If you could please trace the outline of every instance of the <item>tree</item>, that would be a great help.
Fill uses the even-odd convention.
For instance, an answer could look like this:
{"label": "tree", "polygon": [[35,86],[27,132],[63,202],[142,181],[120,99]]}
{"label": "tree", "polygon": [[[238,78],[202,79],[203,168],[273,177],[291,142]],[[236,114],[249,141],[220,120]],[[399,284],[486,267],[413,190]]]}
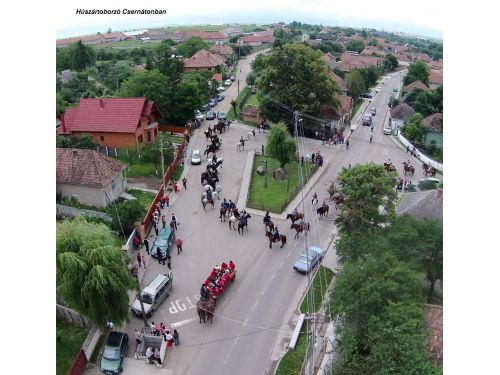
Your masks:
{"label": "tree", "polygon": [[369,67],[359,69],[360,72],[364,80],[365,84],[367,88],[376,84],[378,79],[380,75],[380,70],[376,68],[378,67],[372,66],[367,66]]}
{"label": "tree", "polygon": [[208,49],[210,46],[210,44],[199,37],[194,36],[181,43],[177,47],[177,53],[186,58],[193,56],[197,52],[203,49]]}
{"label": "tree", "polygon": [[171,86],[167,78],[158,70],[145,70],[147,71],[137,72],[131,75],[128,79],[123,82],[118,94],[118,96],[129,97],[145,97],[149,100],[153,100],[156,104],[164,116],[168,118],[172,110],[171,106],[172,98]]}
{"label": "tree", "polygon": [[90,134],[85,133],[83,134],[75,134],[68,136],[56,135],[56,146],[62,148],[90,149],[95,151],[97,144],[93,138]]}
{"label": "tree", "polygon": [[133,74],[133,70],[128,61],[119,61],[114,63],[110,62],[104,63],[101,66],[99,70],[99,77],[105,85],[114,90],[118,90],[120,88],[120,84],[126,79]]}
{"label": "tree", "polygon": [[252,86],[255,84],[257,75],[256,74],[256,73],[252,71],[252,72],[249,73],[246,80],[247,85]]}
{"label": "tree", "polygon": [[141,157],[141,161],[149,163],[153,163],[155,167],[155,170],[158,170],[158,166],[161,162],[161,154],[160,150],[162,146],[163,148],[164,167],[170,165],[174,158],[174,149],[171,143],[165,140],[166,141],[161,142],[161,137],[163,137],[163,133],[161,131],[158,136],[153,143],[149,142],[145,144],[142,150]]}
{"label": "tree", "polygon": [[142,205],[136,200],[131,200],[133,201],[128,201],[117,203],[116,202],[108,206],[108,213],[112,218],[111,226],[114,230],[119,231],[123,230],[127,235],[133,231],[135,222],[142,219],[146,212]]}
{"label": "tree", "polygon": [[192,79],[183,78],[180,83],[176,87],[174,91],[173,100],[174,105],[171,112],[171,119],[178,123],[183,123],[190,119],[192,119],[194,115],[193,111],[197,108],[201,108],[205,99],[205,97],[200,90],[199,83]]}
{"label": "tree", "polygon": [[385,56],[383,64],[384,64],[385,69],[392,71],[396,69],[399,65],[399,63],[397,59],[394,55],[390,54],[389,54]]}
{"label": "tree", "polygon": [[420,61],[413,62],[409,65],[408,69],[408,73],[406,75],[404,79],[404,85],[407,85],[415,81],[419,80],[423,82],[427,87],[429,83],[429,78],[430,72],[429,68],[425,62],[418,60]]}
{"label": "tree", "polygon": [[126,266],[127,258],[123,251],[114,245],[114,240],[109,229],[103,224],[88,223],[83,216],[78,215],[73,221],[65,221],[58,225],[56,241],[56,260],[58,287],[66,304],[77,311],[95,324],[102,327],[110,320],[118,326],[127,321],[129,316],[129,299],[127,291],[137,285],[127,271]]}
{"label": "tree", "polygon": [[346,82],[347,87],[348,89],[349,95],[355,98],[359,97],[360,95],[366,91],[366,86],[363,78],[359,70],[358,69],[354,69],[348,76]]}
{"label": "tree", "polygon": [[183,61],[175,57],[170,44],[167,40],[163,40],[153,51],[146,64],[146,70],[153,70],[157,69],[166,77],[169,83],[174,83],[179,81],[183,66]]}
{"label": "tree", "polygon": [[346,50],[351,51],[355,51],[359,53],[360,53],[364,50],[365,46],[363,42],[359,40],[354,40],[350,41],[345,44]]}
{"label": "tree", "polygon": [[295,158],[296,148],[297,146],[295,140],[291,137],[285,124],[281,122],[276,124],[272,127],[268,136],[266,147],[266,153],[280,162],[280,167],[283,168],[288,163]]}
{"label": "tree", "polygon": [[332,97],[340,91],[337,85],[330,76],[322,53],[301,44],[287,44],[280,48],[273,50],[263,61],[265,68],[260,72],[257,82],[260,107],[264,117],[276,122],[280,121],[291,122],[292,114],[290,108],[306,114],[319,115],[320,104],[328,104],[337,109],[339,102]]}
{"label": "tree", "polygon": [[[381,225],[389,223],[393,221],[395,215],[394,202],[395,197],[393,176],[387,173],[382,165],[371,163],[369,164],[358,164],[349,169],[344,167],[338,175],[338,180],[340,187],[340,193],[344,196],[344,200],[342,210],[335,220],[339,228],[339,233],[353,235],[380,229]],[[384,212],[380,212],[379,207],[384,207]]]}
{"label": "tree", "polygon": [[417,143],[422,141],[422,139],[427,131],[427,127],[424,123],[422,114],[416,113],[409,117],[404,127],[403,128],[403,132],[406,138]]}
{"label": "tree", "polygon": [[79,41],[71,44],[67,47],[69,51],[69,56],[71,63],[71,68],[77,70],[82,70],[94,63],[96,58],[94,49],[90,46],[84,45],[80,39]]}
{"label": "tree", "polygon": [[60,117],[65,111],[68,104],[63,98],[61,94],[57,93],[59,94],[56,94],[56,118],[60,118]]}

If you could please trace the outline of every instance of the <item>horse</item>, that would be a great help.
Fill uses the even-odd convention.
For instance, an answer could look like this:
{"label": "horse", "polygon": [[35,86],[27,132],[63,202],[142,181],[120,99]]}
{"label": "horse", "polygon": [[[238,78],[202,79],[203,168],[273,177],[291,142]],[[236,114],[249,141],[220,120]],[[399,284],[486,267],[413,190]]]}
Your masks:
{"label": "horse", "polygon": [[335,209],[338,209],[338,207],[342,202],[343,204],[344,199],[343,195],[335,195],[337,196],[333,196],[333,198],[332,198],[335,204]]}
{"label": "horse", "polygon": [[237,152],[238,151],[240,151],[244,150],[245,143],[244,139],[243,141],[239,141],[236,147]]}
{"label": "horse", "polygon": [[404,166],[403,171],[405,176],[408,172],[409,176],[413,176],[414,172],[415,172],[415,168],[407,162],[406,161],[402,163]]}
{"label": "horse", "polygon": [[246,135],[246,136],[245,140],[248,141],[249,141],[250,137],[253,135],[254,138],[255,136],[255,130],[251,130],[253,131],[249,131]]}
{"label": "horse", "polygon": [[311,203],[313,207],[313,212],[318,203],[318,198],[313,198],[311,202]]}
{"label": "horse", "polygon": [[224,222],[225,222],[226,216],[228,212],[228,209],[226,208],[221,207],[220,210],[220,215],[219,217],[222,223],[222,218],[224,218]]}
{"label": "horse", "polygon": [[[238,233],[242,235],[243,235],[243,230],[246,226],[247,232],[248,230],[248,219],[251,218],[251,215],[247,213],[245,216],[245,224],[242,224],[240,219],[239,223],[238,221]],[[241,234],[240,232],[241,230]]]}
{"label": "horse", "polygon": [[209,204],[213,207],[211,208],[214,209],[214,202],[213,198],[209,200],[210,199],[206,198],[206,195],[202,195],[202,197],[201,202],[205,212],[206,210],[206,205]]}
{"label": "horse", "polygon": [[269,230],[270,232],[274,232],[274,223],[270,220],[264,223],[266,232]]}
{"label": "horse", "polygon": [[197,301],[197,312],[200,320],[199,321],[200,325],[202,318],[204,323],[209,320],[210,320],[211,325],[212,323],[214,310],[215,310],[215,303],[214,299],[211,297],[206,300],[207,301],[201,300],[201,299]]}
{"label": "horse", "polygon": [[383,164],[386,172],[392,172],[396,171],[396,167],[391,163],[385,163]]}
{"label": "horse", "polygon": [[327,204],[326,206],[322,206],[317,209],[316,211],[320,216],[320,218],[324,216],[327,216],[329,212],[329,207]]}
{"label": "horse", "polygon": [[296,234],[294,238],[295,239],[297,239],[298,238],[300,233],[304,231],[307,232],[310,230],[310,224],[308,223],[303,224],[305,225],[298,224],[294,224],[293,223],[292,228],[296,230]]}
{"label": "horse", "polygon": [[269,248],[272,249],[272,243],[276,242],[281,241],[282,244],[280,248],[282,248],[286,243],[286,236],[282,234],[280,234],[279,239],[274,239],[274,237],[272,233],[267,231],[265,235],[269,240]]}
{"label": "horse", "polygon": [[234,214],[230,216],[228,223],[228,224],[230,231],[232,226],[232,229],[236,230],[235,222],[239,221],[237,217]]}
{"label": "horse", "polygon": [[197,307],[197,313],[199,317],[199,322],[201,325],[202,318],[204,323],[205,323],[206,316],[205,312],[207,311],[205,309],[206,301],[200,300],[197,301],[196,309]]}
{"label": "horse", "polygon": [[295,215],[291,214],[287,214],[286,220],[291,219],[292,223],[292,225],[297,221],[304,218],[304,215],[301,213],[299,213]]}
{"label": "horse", "polygon": [[433,177],[435,177],[436,173],[436,169],[433,167],[429,166],[428,169],[424,170],[424,174],[427,178],[428,173],[429,174]]}

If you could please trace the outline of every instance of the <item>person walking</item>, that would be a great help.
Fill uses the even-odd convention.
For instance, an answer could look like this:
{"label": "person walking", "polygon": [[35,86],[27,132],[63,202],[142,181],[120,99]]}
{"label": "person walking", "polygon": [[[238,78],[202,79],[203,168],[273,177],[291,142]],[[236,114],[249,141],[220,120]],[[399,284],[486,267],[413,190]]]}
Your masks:
{"label": "person walking", "polygon": [[157,361],[159,365],[162,365],[162,362],[160,356],[160,352],[158,348],[155,348],[154,355],[155,360]]}
{"label": "person walking", "polygon": [[142,340],[142,336],[139,330],[135,329],[135,335],[134,333],[135,337],[137,346],[136,348],[141,344]]}
{"label": "person walking", "polygon": [[157,251],[156,254],[157,252],[158,263],[161,264],[162,264],[162,260],[164,265],[165,264],[164,262],[162,253],[160,247],[157,247]]}
{"label": "person walking", "polygon": [[349,147],[350,142],[348,138],[345,143],[346,145],[346,151]]}
{"label": "person walking", "polygon": [[373,135],[370,135],[370,137],[369,142],[372,143],[373,137]]}
{"label": "person walking", "polygon": [[170,332],[171,331],[167,330],[165,335],[164,336],[165,341],[167,341],[167,347],[172,347],[173,341],[174,343],[173,337],[170,333]]}
{"label": "person walking", "polygon": [[152,347],[148,347],[145,353],[149,363],[151,364],[155,363],[153,361],[154,357],[154,353],[152,349]]}
{"label": "person walking", "polygon": [[182,249],[183,241],[179,238],[177,238],[175,242],[175,243],[177,247],[178,255],[181,253],[182,253]]}
{"label": "person walking", "polygon": [[261,151],[263,157],[264,155],[264,146],[262,143],[261,147]]}
{"label": "person walking", "polygon": [[177,231],[177,219],[174,213],[172,213],[171,219],[173,223],[173,225],[176,231]]}
{"label": "person walking", "polygon": [[146,268],[146,260],[144,256],[145,255],[141,255],[141,259],[143,267],[144,268]]}
{"label": "person walking", "polygon": [[183,186],[186,191],[187,189],[187,180],[185,176],[182,181]]}
{"label": "person walking", "polygon": [[169,253],[167,252],[164,258],[163,259],[163,265],[165,265],[165,258],[167,261],[167,265],[170,271],[172,269],[171,266],[171,257]]}
{"label": "person walking", "polygon": [[407,145],[406,148],[406,154],[408,154],[409,150],[409,145]]}
{"label": "person walking", "polygon": [[175,329],[174,328],[173,338],[175,347],[176,346],[180,346],[180,340],[178,331]]}
{"label": "person walking", "polygon": [[164,213],[161,217],[163,229],[165,229],[166,225],[166,217]]}
{"label": "person walking", "polygon": [[146,252],[149,256],[149,242],[146,237],[145,239],[144,237],[144,241],[143,242],[146,249]]}
{"label": "person walking", "polygon": [[173,183],[173,187],[174,193],[177,193],[175,194],[179,193],[179,187],[177,183],[177,182],[174,181]]}
{"label": "person walking", "polygon": [[139,268],[142,268],[141,264],[142,260],[141,254],[139,251],[136,257],[138,262]]}

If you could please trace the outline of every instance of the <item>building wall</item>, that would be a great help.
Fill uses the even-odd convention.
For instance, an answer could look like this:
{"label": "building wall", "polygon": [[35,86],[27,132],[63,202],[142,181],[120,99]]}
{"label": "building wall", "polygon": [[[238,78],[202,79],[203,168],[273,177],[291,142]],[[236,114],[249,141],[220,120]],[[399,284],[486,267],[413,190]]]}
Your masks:
{"label": "building wall", "polygon": [[[110,147],[125,148],[132,147],[136,146],[136,135],[132,133],[121,133],[99,132],[74,132],[74,134],[84,133],[91,134],[95,142],[104,147]],[[100,139],[102,135],[103,139]]]}
{"label": "building wall", "polygon": [[199,71],[215,71],[215,67],[197,67],[199,68],[184,67],[183,70],[184,72]]}

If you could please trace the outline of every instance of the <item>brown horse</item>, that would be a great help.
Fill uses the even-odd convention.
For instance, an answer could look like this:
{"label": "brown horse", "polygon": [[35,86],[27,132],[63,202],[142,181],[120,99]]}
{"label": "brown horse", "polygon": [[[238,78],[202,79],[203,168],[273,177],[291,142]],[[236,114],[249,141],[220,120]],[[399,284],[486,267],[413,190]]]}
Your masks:
{"label": "brown horse", "polygon": [[221,219],[221,223],[223,218],[225,223],[226,215],[228,211],[226,208],[222,208],[221,206],[220,210],[220,214],[219,218]]}
{"label": "brown horse", "polygon": [[408,174],[409,176],[413,176],[414,172],[415,172],[415,168],[407,162],[406,161],[402,163],[404,165],[403,172],[404,170],[404,175]]}
{"label": "brown horse", "polygon": [[197,309],[197,313],[199,317],[199,322],[201,325],[201,320],[203,319],[204,324],[205,322],[206,316],[205,311],[205,307],[206,301],[204,301],[200,299],[200,300],[197,301],[197,306],[196,304]]}
{"label": "brown horse", "polygon": [[214,310],[215,310],[215,303],[214,299],[211,297],[207,299],[209,300],[198,300],[197,305],[197,312],[200,320],[199,321],[201,325],[202,318],[204,323],[209,320],[210,320],[211,325],[212,323]]}
{"label": "brown horse", "polygon": [[279,239],[275,239],[273,238],[273,234],[270,232],[266,232],[266,236],[268,237],[269,241],[269,246],[270,250],[272,247],[272,243],[275,242],[281,241],[282,244],[280,248],[282,248],[286,243],[286,236],[282,234],[280,234],[280,238]]}
{"label": "brown horse", "polygon": [[308,223],[303,224],[305,225],[298,224],[294,224],[293,223],[292,228],[296,230],[296,234],[294,237],[294,239],[296,239],[300,236],[298,235],[304,231],[307,232],[310,230],[310,224]]}
{"label": "brown horse", "polygon": [[396,167],[391,163],[385,163],[383,164],[386,172],[392,172],[396,171]]}
{"label": "brown horse", "polygon": [[295,215],[291,214],[287,214],[286,220],[291,219],[292,223],[292,225],[297,221],[304,218],[304,215],[301,213],[299,213]]}
{"label": "brown horse", "polygon": [[432,175],[430,176],[435,177],[436,173],[436,169],[434,167],[430,167],[430,165],[428,168],[424,170],[424,174],[427,178],[428,175]]}
{"label": "brown horse", "polygon": [[320,216],[320,218],[324,216],[327,216],[329,212],[329,207],[327,204],[326,206],[322,206],[317,209],[317,214],[321,215]]}
{"label": "brown horse", "polygon": [[213,298],[209,298],[205,306],[206,310],[205,311],[207,321],[210,320],[211,325],[212,323],[215,307],[215,301]]}
{"label": "brown horse", "polygon": [[274,224],[270,219],[269,221],[265,223],[265,229],[267,233],[267,231],[274,232]]}

